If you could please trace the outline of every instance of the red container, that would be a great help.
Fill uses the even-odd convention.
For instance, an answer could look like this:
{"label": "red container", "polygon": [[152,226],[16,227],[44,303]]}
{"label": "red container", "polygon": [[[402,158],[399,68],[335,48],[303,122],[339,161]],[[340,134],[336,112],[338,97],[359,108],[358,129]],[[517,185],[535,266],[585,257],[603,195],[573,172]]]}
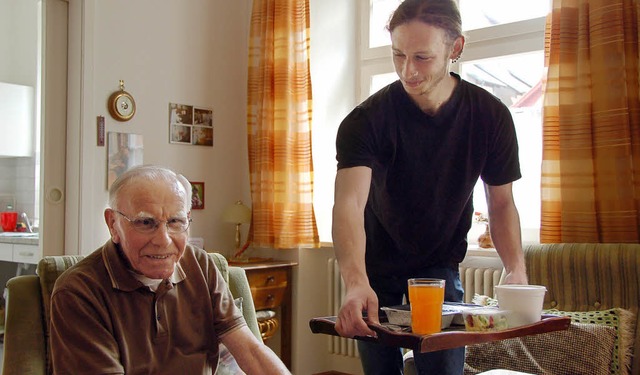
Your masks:
{"label": "red container", "polygon": [[17,220],[18,215],[17,212],[1,212],[0,215],[0,223],[4,232],[13,232],[16,230]]}

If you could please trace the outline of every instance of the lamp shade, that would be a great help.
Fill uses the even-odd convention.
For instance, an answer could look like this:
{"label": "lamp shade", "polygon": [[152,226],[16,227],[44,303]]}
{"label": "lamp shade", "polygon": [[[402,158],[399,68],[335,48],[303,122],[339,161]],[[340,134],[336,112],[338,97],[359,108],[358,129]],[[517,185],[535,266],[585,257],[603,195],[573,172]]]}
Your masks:
{"label": "lamp shade", "polygon": [[238,201],[231,205],[226,208],[223,212],[222,218],[224,222],[232,223],[237,224],[247,223],[251,221],[251,209],[238,200]]}

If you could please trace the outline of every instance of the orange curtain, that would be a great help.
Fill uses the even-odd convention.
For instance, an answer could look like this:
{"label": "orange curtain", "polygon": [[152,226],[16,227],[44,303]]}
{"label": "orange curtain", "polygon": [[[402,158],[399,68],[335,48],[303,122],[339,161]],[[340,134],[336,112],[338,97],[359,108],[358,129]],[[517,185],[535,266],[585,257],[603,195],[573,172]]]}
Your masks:
{"label": "orange curtain", "polygon": [[248,76],[248,133],[251,193],[253,210],[249,241],[256,246],[277,248],[316,247],[320,246],[313,206],[313,177],[311,133],[312,101],[309,61],[309,0],[254,0],[251,21]]}
{"label": "orange curtain", "polygon": [[639,239],[640,207],[640,129],[638,25],[640,15],[639,0],[553,0],[553,8],[547,30],[545,45],[548,71],[545,86],[543,118],[543,136],[541,242],[637,243]]}

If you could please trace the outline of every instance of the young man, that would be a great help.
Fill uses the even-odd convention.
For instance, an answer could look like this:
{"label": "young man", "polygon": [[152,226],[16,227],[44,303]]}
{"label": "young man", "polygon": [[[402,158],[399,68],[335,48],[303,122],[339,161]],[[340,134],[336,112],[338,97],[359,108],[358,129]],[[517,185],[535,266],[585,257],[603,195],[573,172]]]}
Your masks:
{"label": "young man", "polygon": [[187,179],[168,169],[154,166],[140,166],[127,171],[114,182],[109,193],[109,207],[103,213],[112,238],[107,243],[60,276],[55,285],[51,301],[51,348],[53,371],[57,374],[211,374],[217,368],[219,343],[223,342],[246,374],[290,374],[275,354],[251,333],[226,284],[209,255],[205,251],[187,244],[192,190]]}
{"label": "young man", "polygon": [[[480,176],[484,181],[493,241],[508,273],[507,283],[528,283],[521,245],[519,218],[512,196],[512,182],[520,178],[517,141],[512,118],[506,106],[486,91],[462,80],[457,74],[450,72],[450,64],[462,55],[465,41],[461,31],[460,13],[454,0],[404,0],[392,15],[388,27],[391,34],[393,61],[399,80],[380,90],[354,109],[342,122],[336,140],[338,167],[333,218],[333,242],[347,291],[336,325],[337,332],[346,337],[376,335],[366,324],[362,315],[366,313],[372,323],[378,323],[378,307],[401,304],[407,292],[407,279],[414,277],[434,277],[446,280],[445,301],[462,301],[463,293],[457,266],[464,258],[467,247],[466,234],[470,228],[473,210],[473,188]],[[358,342],[362,363],[366,374],[401,374],[402,358],[399,350],[366,342]],[[460,349],[414,355],[419,374],[462,374],[465,348]]]}

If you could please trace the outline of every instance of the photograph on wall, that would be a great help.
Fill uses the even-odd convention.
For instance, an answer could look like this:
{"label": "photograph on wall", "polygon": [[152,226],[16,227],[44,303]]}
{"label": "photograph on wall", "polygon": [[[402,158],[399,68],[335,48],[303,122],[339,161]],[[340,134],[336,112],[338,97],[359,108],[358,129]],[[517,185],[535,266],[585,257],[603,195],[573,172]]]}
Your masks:
{"label": "photograph on wall", "polygon": [[213,146],[213,128],[209,127],[193,126],[192,129],[192,144],[194,145]]}
{"label": "photograph on wall", "polygon": [[174,103],[169,103],[170,124],[186,124],[190,125],[193,124],[193,106],[189,105],[180,104]]}
{"label": "photograph on wall", "polygon": [[176,124],[170,124],[170,143],[174,143],[191,144],[191,126]]}
{"label": "photograph on wall", "polygon": [[201,145],[204,146],[213,146],[213,110],[209,108],[196,107],[189,105],[173,103],[169,103],[169,142],[175,144]]}
{"label": "photograph on wall", "polygon": [[205,197],[204,182],[190,182],[192,187],[192,209],[196,210],[199,209],[204,209]]}
{"label": "photograph on wall", "polygon": [[118,177],[127,170],[134,166],[143,164],[143,136],[137,134],[110,132],[108,133],[107,177],[107,190],[115,180]]}
{"label": "photograph on wall", "polygon": [[194,119],[193,124],[198,125],[212,127],[213,125],[213,110],[211,109],[200,108],[194,107]]}

